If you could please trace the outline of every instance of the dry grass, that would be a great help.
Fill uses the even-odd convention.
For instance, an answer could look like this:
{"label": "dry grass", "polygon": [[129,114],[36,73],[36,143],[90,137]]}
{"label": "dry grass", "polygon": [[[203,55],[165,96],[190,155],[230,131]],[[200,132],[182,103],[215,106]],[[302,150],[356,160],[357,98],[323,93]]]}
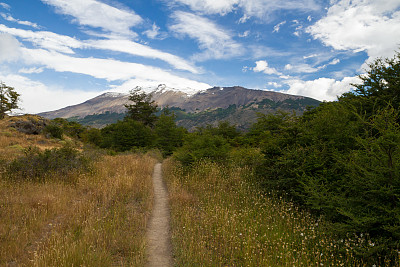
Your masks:
{"label": "dry grass", "polygon": [[110,266],[114,265],[135,266],[143,266],[145,261],[145,231],[152,204],[152,189],[151,176],[156,159],[146,156],[125,155],[112,157],[108,156],[96,164],[96,174],[80,174],[75,185],[49,181],[45,183],[19,182],[19,183],[0,180],[0,266],[14,265],[43,266]]}
{"label": "dry grass", "polygon": [[[345,239],[336,239],[328,234],[326,230],[327,223],[315,219],[305,212],[300,211],[292,204],[270,195],[263,195],[243,179],[250,171],[242,168],[229,168],[209,163],[198,164],[193,171],[186,173],[171,160],[164,163],[164,174],[167,180],[170,193],[172,228],[172,237],[176,266],[364,266],[362,260],[356,260],[355,253],[361,247],[374,245],[364,237],[356,237]],[[337,253],[340,249],[343,253]]]}
{"label": "dry grass", "polygon": [[19,117],[7,117],[0,121],[0,160],[6,160],[13,159],[19,156],[23,155],[23,149],[31,146],[35,146],[41,149],[49,149],[62,146],[63,141],[52,139],[47,138],[43,135],[27,135],[23,133],[18,132],[15,128],[11,127],[12,121],[22,120],[26,120],[30,119],[37,117],[33,115],[26,115]]}

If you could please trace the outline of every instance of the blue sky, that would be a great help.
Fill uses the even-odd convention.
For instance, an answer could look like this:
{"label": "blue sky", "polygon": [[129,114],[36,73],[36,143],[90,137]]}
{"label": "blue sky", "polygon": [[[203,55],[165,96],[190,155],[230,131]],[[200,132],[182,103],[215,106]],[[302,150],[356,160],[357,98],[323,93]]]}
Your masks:
{"label": "blue sky", "polygon": [[329,0],[147,0],[0,0],[0,80],[18,91],[22,96],[22,112],[33,113],[52,110],[79,103],[106,91],[125,92],[137,86],[150,87],[165,83],[168,87],[193,92],[216,86],[231,86],[238,85],[254,89],[270,90],[311,97],[321,100],[335,100],[337,96],[351,89],[350,84],[358,81],[356,76],[367,68],[367,63],[378,57],[393,57],[400,44],[400,0]]}

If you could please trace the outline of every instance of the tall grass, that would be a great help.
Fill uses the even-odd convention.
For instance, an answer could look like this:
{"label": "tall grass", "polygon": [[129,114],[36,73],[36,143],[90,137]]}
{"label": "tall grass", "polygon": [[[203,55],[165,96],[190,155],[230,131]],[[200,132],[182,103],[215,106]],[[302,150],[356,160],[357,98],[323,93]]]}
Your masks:
{"label": "tall grass", "polygon": [[317,220],[290,203],[271,195],[262,194],[247,181],[251,171],[245,168],[235,167],[227,167],[216,164],[203,162],[198,164],[190,172],[179,167],[173,160],[168,160],[164,165],[164,174],[167,180],[170,193],[172,228],[172,238],[176,266],[364,266],[363,260],[356,257],[357,252],[360,248],[375,245],[364,236],[353,236],[346,239],[338,239],[328,233],[329,225],[321,219]]}
{"label": "tall grass", "polygon": [[49,179],[41,183],[31,181],[0,179],[0,266],[14,265],[43,266],[110,266],[115,265],[142,266],[145,262],[145,233],[147,221],[149,217],[153,198],[151,178],[155,159],[147,156],[123,155],[114,157],[106,156],[94,165],[95,173],[80,173],[73,184],[63,183],[57,179],[53,181]]}

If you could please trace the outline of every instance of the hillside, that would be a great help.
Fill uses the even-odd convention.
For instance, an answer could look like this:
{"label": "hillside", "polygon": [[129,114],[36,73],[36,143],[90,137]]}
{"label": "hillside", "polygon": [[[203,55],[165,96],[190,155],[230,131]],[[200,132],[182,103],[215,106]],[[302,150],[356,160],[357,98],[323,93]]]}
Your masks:
{"label": "hillside", "polygon": [[35,115],[23,115],[25,116],[8,117],[8,116],[0,121],[0,160],[9,160],[20,156],[24,154],[24,149],[34,146],[42,149],[49,149],[59,147],[62,145],[62,141],[54,139],[48,138],[43,134],[39,134],[49,122],[47,120]]}
{"label": "hillside", "polygon": [[[175,111],[177,115],[177,124],[190,130],[196,127],[208,124],[215,125],[222,120],[226,120],[242,129],[247,129],[257,118],[256,114],[261,113],[265,114],[274,112],[278,109],[299,114],[303,113],[307,106],[317,106],[320,102],[314,99],[306,97],[290,95],[277,92],[249,89],[237,86],[233,87],[216,87],[191,95],[180,91],[170,90],[161,85],[152,91],[153,100],[162,108],[167,106]],[[76,120],[81,123],[99,128],[123,118],[125,110],[124,104],[128,103],[129,99],[127,94],[106,93],[78,105],[70,106],[59,110],[38,114],[44,117],[51,119],[58,117]]]}

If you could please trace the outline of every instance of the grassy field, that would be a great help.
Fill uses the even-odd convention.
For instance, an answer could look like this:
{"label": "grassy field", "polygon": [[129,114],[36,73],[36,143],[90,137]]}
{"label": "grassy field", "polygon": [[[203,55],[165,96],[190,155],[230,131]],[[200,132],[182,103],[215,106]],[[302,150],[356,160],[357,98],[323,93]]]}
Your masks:
{"label": "grassy field", "polygon": [[152,204],[152,187],[151,176],[156,159],[146,156],[124,155],[122,156],[106,156],[100,162],[96,163],[94,173],[88,174],[80,174],[75,185],[48,181],[43,183],[0,180],[0,266],[28,265],[33,266],[141,266],[145,263],[145,231]]}
{"label": "grassy field", "polygon": [[270,195],[264,195],[259,192],[246,181],[246,176],[250,175],[251,171],[245,168],[225,167],[210,163],[202,163],[198,165],[190,172],[185,171],[169,159],[164,165],[164,172],[170,192],[172,211],[172,238],[176,266],[364,266],[362,260],[357,260],[355,256],[359,248],[375,245],[364,237],[356,236],[345,239],[336,239],[327,233],[328,224],[322,220],[316,220],[307,213],[299,210],[292,204]]}

